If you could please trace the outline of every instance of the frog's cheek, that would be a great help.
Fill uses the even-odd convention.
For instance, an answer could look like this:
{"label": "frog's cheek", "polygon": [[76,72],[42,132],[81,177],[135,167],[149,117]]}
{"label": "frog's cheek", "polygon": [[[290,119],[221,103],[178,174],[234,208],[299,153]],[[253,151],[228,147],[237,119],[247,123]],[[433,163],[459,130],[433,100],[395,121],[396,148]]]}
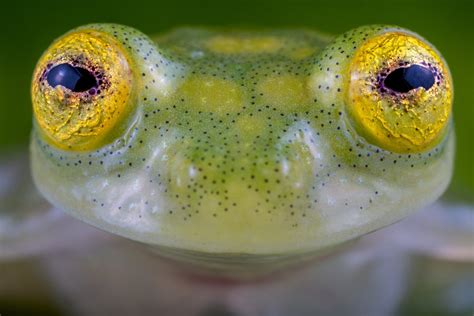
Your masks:
{"label": "frog's cheek", "polygon": [[385,149],[401,153],[412,153],[421,152],[431,149],[439,143],[445,134],[451,113],[452,101],[452,80],[446,64],[435,50],[428,44],[416,36],[402,32],[387,32],[367,40],[355,53],[349,67],[346,100],[348,111],[356,129],[370,141]]}
{"label": "frog's cheek", "polygon": [[35,125],[42,137],[52,145],[60,149],[71,151],[84,151],[98,148],[116,137],[123,131],[126,125],[125,121],[135,104],[135,77],[131,67],[131,59],[129,55],[115,39],[107,33],[91,29],[83,29],[69,33],[55,41],[40,59],[36,67],[31,88]]}

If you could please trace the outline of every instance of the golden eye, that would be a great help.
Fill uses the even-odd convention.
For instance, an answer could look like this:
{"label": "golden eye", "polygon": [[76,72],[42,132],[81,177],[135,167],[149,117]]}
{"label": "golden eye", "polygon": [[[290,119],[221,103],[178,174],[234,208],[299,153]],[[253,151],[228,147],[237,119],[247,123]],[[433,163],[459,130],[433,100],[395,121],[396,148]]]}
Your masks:
{"label": "golden eye", "polygon": [[126,53],[115,39],[108,34],[94,30],[82,30],[67,34],[53,43],[40,59],[34,72],[32,86],[32,96],[33,110],[37,125],[47,141],[58,148],[75,151],[91,150],[103,145],[112,139],[119,129],[115,128],[123,119],[130,109],[133,80]]}
{"label": "golden eye", "polygon": [[368,39],[356,52],[349,66],[348,87],[346,97],[346,102],[350,116],[358,132],[370,142],[384,149],[399,153],[410,153],[421,152],[431,148],[440,142],[450,118],[452,103],[452,83],[450,74],[447,66],[435,49],[415,35],[399,32],[389,32]]}

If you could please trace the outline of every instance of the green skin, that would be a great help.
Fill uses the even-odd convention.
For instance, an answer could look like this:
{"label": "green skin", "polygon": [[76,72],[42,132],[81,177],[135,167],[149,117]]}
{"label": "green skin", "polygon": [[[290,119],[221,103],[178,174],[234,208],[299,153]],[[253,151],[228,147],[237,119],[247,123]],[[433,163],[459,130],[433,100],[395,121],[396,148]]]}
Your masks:
{"label": "green skin", "polygon": [[[70,152],[59,150],[45,142],[35,125],[32,135],[31,158],[34,180],[42,194],[51,202],[79,219],[110,232],[152,245],[162,253],[204,265],[281,262],[325,250],[395,222],[412,212],[436,200],[446,188],[451,178],[454,148],[454,134],[451,122],[441,142],[431,150],[418,154],[401,154],[389,152],[371,144],[357,134],[347,116],[344,98],[348,67],[355,50],[368,38],[389,31],[409,31],[391,26],[378,25],[358,28],[333,39],[308,30],[223,31],[194,28],[179,29],[153,40],[132,28],[107,23],[81,27],[111,33],[129,54],[136,82],[132,110],[112,143],[90,152]],[[270,36],[285,44],[277,52],[257,53],[212,52],[207,44],[210,38],[224,35],[230,38]],[[295,54],[303,48],[311,52],[307,56]],[[203,89],[202,82],[208,82],[208,88]],[[271,77],[271,84],[264,84]]]}

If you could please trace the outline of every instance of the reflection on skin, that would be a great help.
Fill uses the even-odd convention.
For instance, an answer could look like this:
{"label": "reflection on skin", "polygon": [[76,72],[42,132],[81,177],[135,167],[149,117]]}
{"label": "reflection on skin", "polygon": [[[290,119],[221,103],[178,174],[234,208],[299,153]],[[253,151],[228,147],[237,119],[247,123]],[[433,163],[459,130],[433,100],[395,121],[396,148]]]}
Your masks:
{"label": "reflection on skin", "polygon": [[[471,289],[474,284],[472,265],[474,260],[472,206],[452,207],[439,203],[395,225],[367,236],[345,249],[288,271],[283,271],[253,281],[239,282],[206,277],[177,266],[175,262],[160,258],[140,245],[95,229],[65,215],[51,222],[49,211],[26,211],[23,203],[28,203],[22,188],[28,188],[29,175],[18,170],[27,170],[27,161],[14,156],[10,161],[3,160],[2,179],[7,176],[6,170],[18,180],[9,183],[19,185],[11,188],[16,194],[10,196],[8,205],[16,205],[19,218],[15,227],[32,220],[39,223],[33,241],[42,240],[46,242],[21,243],[13,239],[0,239],[0,269],[5,272],[0,280],[0,307],[15,297],[15,302],[31,302],[32,292],[26,288],[39,288],[46,293],[54,308],[67,315],[133,315],[144,314],[167,315],[358,315],[395,315],[401,311],[403,315],[419,315],[420,311],[441,312],[451,315],[463,315],[474,307]],[[0,215],[3,222],[11,212],[5,212],[6,196],[2,195]],[[8,287],[13,281],[26,287]],[[22,239],[21,235],[15,235],[18,241]],[[34,197],[34,190],[27,195]]]}

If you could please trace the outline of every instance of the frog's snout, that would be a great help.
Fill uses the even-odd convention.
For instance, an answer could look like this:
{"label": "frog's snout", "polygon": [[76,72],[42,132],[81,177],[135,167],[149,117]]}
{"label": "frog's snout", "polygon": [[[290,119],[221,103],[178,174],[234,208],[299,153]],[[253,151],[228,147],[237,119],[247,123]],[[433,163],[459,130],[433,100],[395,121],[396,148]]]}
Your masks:
{"label": "frog's snout", "polygon": [[308,215],[307,211],[312,209],[317,202],[310,198],[312,188],[316,185],[315,179],[323,179],[320,168],[325,164],[323,154],[326,148],[316,140],[316,134],[312,128],[304,122],[297,122],[284,134],[276,140],[267,135],[255,138],[242,138],[235,141],[226,141],[225,135],[222,142],[214,147],[197,146],[193,143],[184,142],[172,144],[164,150],[160,159],[156,160],[155,173],[161,175],[155,181],[167,183],[168,196],[167,203],[186,217],[210,217],[232,218],[236,216],[254,217],[261,216],[275,219],[280,216],[294,218],[295,224]]}

